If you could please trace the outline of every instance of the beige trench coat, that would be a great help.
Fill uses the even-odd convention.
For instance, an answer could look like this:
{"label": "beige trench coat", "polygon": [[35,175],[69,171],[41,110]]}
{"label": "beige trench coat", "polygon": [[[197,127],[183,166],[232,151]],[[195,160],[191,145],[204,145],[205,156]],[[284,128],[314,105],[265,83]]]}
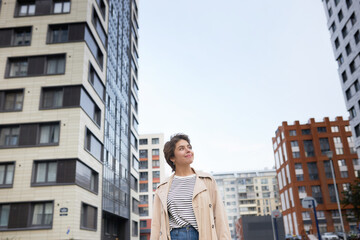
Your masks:
{"label": "beige trench coat", "polygon": [[[222,200],[219,194],[215,180],[210,174],[192,169],[196,172],[196,180],[194,188],[192,204],[197,222],[199,233],[199,240],[230,240],[231,236],[227,217]],[[169,219],[167,207],[167,197],[174,175],[174,174],[159,185],[155,193],[153,208],[153,215],[151,229],[151,240],[170,240],[170,234]]]}

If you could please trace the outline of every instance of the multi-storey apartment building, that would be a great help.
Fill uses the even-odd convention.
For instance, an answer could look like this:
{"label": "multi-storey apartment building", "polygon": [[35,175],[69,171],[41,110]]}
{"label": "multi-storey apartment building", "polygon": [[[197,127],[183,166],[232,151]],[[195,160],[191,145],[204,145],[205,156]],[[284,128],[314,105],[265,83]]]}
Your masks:
{"label": "multi-storey apartment building", "polygon": [[137,21],[137,0],[33,0],[29,1],[13,0],[0,2],[0,66],[0,239],[137,239],[139,235],[139,217],[136,213],[138,197],[136,192],[138,174],[134,169],[138,163],[137,144],[137,100],[137,76],[138,72],[137,53],[138,26]]}
{"label": "multi-storey apartment building", "polygon": [[355,147],[359,156],[360,156],[360,88],[359,82],[360,72],[359,65],[360,67],[360,21],[360,5],[359,1],[349,0],[322,0],[327,18],[327,26],[330,32],[334,55],[338,65],[338,72],[345,101],[350,117],[350,125],[351,125],[354,138]]}
{"label": "multi-storey apartment building", "polygon": [[232,239],[236,239],[236,223],[239,217],[247,215],[256,216],[261,216],[270,215],[273,209],[280,209],[280,205],[276,174],[276,170],[263,170],[261,171],[229,172],[225,173],[212,173],[218,185],[220,196],[221,194],[227,213]]}
{"label": "multi-storey apartment building", "polygon": [[140,200],[139,208],[140,220],[140,240],[150,240],[150,236],[152,213],[152,209],[154,196],[154,192],[159,184],[165,177],[165,171],[164,173],[166,163],[162,149],[164,145],[164,134],[147,134],[145,135],[140,135],[139,144],[140,168],[139,172],[140,178],[140,192],[139,196]]}
{"label": "multi-storey apartment building", "polygon": [[[275,157],[275,163],[279,186],[285,230],[287,234],[302,234],[305,232],[312,234],[316,234],[316,226],[314,215],[311,209],[302,208],[301,200],[307,196],[312,196],[317,201],[318,205],[316,209],[319,222],[320,233],[327,232],[341,231],[340,215],[338,211],[336,197],[335,189],[339,190],[340,200],[342,196],[341,192],[347,190],[350,183],[352,183],[358,175],[360,167],[358,158],[355,150],[352,136],[348,121],[342,119],[342,117],[337,117],[334,121],[330,121],[327,117],[321,122],[317,122],[311,118],[307,124],[301,124],[296,120],[293,125],[283,122],[276,131],[275,137],[272,139]],[[351,221],[351,217],[343,220],[346,231],[356,227],[356,222]],[[351,216],[351,210],[349,206],[345,208],[342,207],[342,215],[348,214]],[[331,163],[333,163],[333,167],[337,184],[336,188],[333,183],[333,177],[331,169]],[[331,150],[333,154],[331,162],[326,153]]]}

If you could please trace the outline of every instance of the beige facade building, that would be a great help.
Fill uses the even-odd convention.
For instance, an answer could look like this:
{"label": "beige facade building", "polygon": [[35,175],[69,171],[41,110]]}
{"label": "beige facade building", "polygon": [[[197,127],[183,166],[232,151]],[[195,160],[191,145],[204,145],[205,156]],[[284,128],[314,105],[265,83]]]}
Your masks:
{"label": "beige facade building", "polygon": [[150,240],[150,234],[154,193],[156,189],[160,182],[164,180],[165,176],[165,166],[166,162],[164,156],[163,150],[164,142],[164,134],[147,134],[145,135],[140,135],[139,146],[139,150],[140,164],[139,168],[140,191],[139,195],[140,201],[139,207],[140,223],[140,240]]}
{"label": "beige facade building", "polygon": [[212,173],[218,185],[220,195],[221,195],[227,212],[232,239],[236,239],[236,223],[239,218],[244,215],[259,216],[271,215],[272,210],[281,209],[281,205],[279,199],[278,187],[275,170],[265,170],[261,171],[228,172],[224,173]]}
{"label": "beige facade building", "polygon": [[30,1],[16,0],[0,1],[0,239],[139,239],[139,219],[136,207],[131,205],[138,200],[137,187],[138,172],[134,170],[138,162],[137,103],[137,77],[138,71],[137,56],[137,0],[34,0]]}

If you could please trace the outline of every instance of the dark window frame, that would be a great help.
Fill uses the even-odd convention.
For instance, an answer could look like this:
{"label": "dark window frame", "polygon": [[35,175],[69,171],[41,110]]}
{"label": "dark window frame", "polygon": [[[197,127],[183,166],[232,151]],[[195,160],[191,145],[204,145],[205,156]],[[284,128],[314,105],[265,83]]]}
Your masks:
{"label": "dark window frame", "polygon": [[[13,186],[15,175],[16,162],[14,161],[11,161],[7,162],[2,162],[1,161],[0,166],[5,166],[3,179],[1,180],[0,178],[0,181],[3,181],[3,184],[0,183],[0,188],[12,188]],[[9,165],[13,165],[13,170],[12,175],[11,184],[6,184],[5,182],[7,177],[8,171],[8,169]]]}
{"label": "dark window frame", "polygon": [[[3,112],[20,112],[23,110],[24,98],[24,88],[20,89],[11,89],[1,90],[0,93],[0,113]],[[5,109],[6,105],[7,95],[9,94],[13,94],[13,93],[17,94],[22,93],[21,109],[16,109],[16,100],[17,96],[15,96],[13,104],[13,109]]]}
{"label": "dark window frame", "polygon": [[[98,208],[94,206],[84,202],[81,202],[81,206],[80,223],[80,229],[92,231],[97,231],[97,222]],[[89,207],[94,208],[95,212],[93,221],[94,221],[95,226],[93,227],[86,226],[88,225],[88,209]]]}
{"label": "dark window frame", "polygon": [[[66,62],[67,54],[65,53],[56,53],[58,54],[40,55],[23,56],[17,57],[8,57],[7,60],[6,69],[4,78],[16,78],[31,77],[44,76],[65,75],[66,71]],[[63,72],[51,73],[46,73],[48,72],[49,60],[51,60],[51,58],[56,58],[57,56],[59,60],[62,55],[63,57],[64,63]],[[42,73],[37,73],[29,74],[29,67],[30,63],[35,63],[33,62],[36,58],[41,59],[44,61],[43,70],[42,68]],[[15,75],[11,76],[12,64],[14,64],[15,63],[26,63],[26,73],[23,75]]]}

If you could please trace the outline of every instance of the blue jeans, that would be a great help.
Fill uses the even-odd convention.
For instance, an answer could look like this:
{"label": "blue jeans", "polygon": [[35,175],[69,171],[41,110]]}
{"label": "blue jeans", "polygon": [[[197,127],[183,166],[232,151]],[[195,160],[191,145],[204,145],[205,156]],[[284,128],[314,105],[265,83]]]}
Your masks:
{"label": "blue jeans", "polygon": [[188,226],[180,228],[175,228],[171,230],[170,234],[171,236],[171,240],[199,240],[199,235],[198,231],[195,228],[190,225],[188,225]]}

